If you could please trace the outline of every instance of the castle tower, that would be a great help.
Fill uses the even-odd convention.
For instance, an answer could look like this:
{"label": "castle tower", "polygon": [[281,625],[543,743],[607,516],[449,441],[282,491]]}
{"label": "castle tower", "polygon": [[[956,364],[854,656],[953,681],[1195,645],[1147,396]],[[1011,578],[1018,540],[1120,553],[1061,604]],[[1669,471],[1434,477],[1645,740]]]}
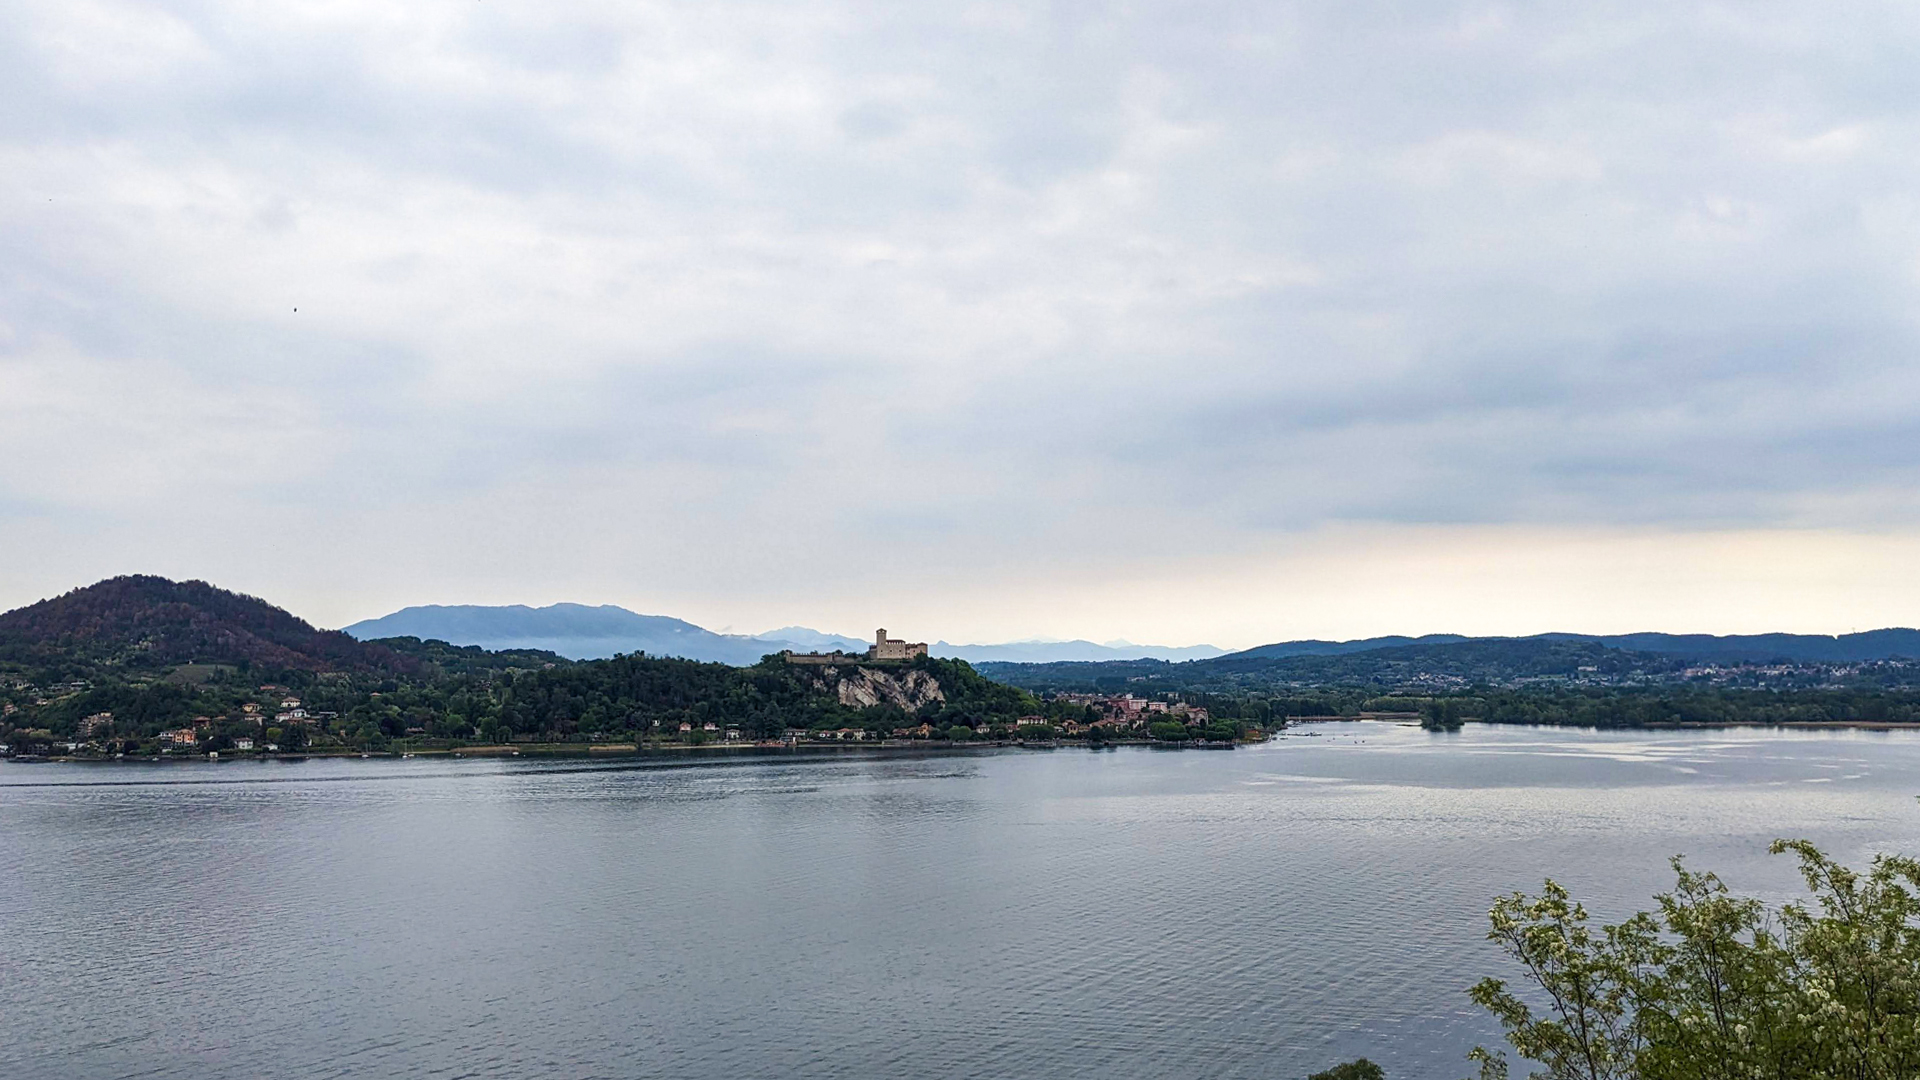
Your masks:
{"label": "castle tower", "polygon": [[868,652],[869,658],[875,660],[905,660],[927,654],[927,646],[923,643],[910,643],[900,639],[889,639],[884,629],[876,630],[875,643]]}

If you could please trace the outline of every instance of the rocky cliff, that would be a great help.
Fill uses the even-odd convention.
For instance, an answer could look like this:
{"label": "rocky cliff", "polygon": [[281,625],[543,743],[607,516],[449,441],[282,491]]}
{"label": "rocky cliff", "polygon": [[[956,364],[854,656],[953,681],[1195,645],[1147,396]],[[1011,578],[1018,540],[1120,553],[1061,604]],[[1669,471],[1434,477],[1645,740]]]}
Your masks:
{"label": "rocky cliff", "polygon": [[909,712],[931,703],[944,703],[947,698],[937,679],[928,671],[916,669],[891,670],[866,666],[824,667],[814,679],[816,687],[822,691],[835,694],[842,705],[858,708],[884,704],[896,705]]}

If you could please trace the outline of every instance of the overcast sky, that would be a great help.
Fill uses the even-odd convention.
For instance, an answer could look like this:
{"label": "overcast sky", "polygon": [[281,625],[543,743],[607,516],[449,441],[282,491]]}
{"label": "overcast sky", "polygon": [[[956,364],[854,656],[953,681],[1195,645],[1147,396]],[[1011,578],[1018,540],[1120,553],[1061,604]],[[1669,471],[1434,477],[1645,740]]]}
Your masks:
{"label": "overcast sky", "polygon": [[1920,622],[1920,9],[1908,4],[991,3],[291,2],[9,0],[0,39],[0,608],[128,571],[207,578],[336,626],[412,603],[602,601],[746,632],[790,623],[956,641],[1058,636],[1248,645],[1289,637],[1437,631],[1849,629]]}

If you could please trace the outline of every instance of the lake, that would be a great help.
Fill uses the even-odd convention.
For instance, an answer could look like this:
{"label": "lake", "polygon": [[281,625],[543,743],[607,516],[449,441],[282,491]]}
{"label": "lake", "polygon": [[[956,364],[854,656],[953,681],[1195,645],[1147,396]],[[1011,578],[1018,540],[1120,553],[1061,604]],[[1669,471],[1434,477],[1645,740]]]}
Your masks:
{"label": "lake", "polygon": [[1908,732],[1719,730],[1650,733],[1470,726],[1455,735],[1370,722],[1306,725],[1268,744],[1229,751],[1079,750],[626,758],[615,761],[367,760],[201,764],[0,764],[0,1077],[1294,1077],[1364,1054],[1406,1080],[1458,1080],[1467,1048],[1498,1035],[1462,993],[1480,975],[1507,973],[1483,935],[1489,899],[1552,875],[1609,918],[1646,904],[1679,852],[1743,890],[1779,899],[1795,891],[1791,863],[1764,850],[1774,836],[1809,837],[1850,862],[1883,850],[1920,851],[1920,737]]}

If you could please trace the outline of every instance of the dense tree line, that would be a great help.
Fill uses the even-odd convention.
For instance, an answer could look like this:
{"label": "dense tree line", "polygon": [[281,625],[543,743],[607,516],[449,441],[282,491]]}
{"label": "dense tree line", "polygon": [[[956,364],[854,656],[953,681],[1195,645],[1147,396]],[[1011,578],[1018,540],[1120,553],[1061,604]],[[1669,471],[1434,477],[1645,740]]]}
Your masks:
{"label": "dense tree line", "polygon": [[[377,750],[399,739],[570,741],[678,736],[687,724],[695,741],[732,729],[747,739],[778,737],[789,729],[859,729],[880,736],[924,724],[945,733],[982,731],[1033,714],[1059,722],[1087,719],[1085,707],[1042,701],[1024,691],[985,679],[963,661],[926,658],[876,669],[884,680],[919,672],[940,690],[910,708],[898,703],[857,706],[841,703],[836,681],[856,668],[827,672],[769,657],[751,668],[638,655],[575,663],[542,652],[492,652],[412,639],[390,639],[380,645],[408,659],[417,675],[388,672],[318,672],[253,664],[188,664],[159,673],[126,670],[112,665],[57,663],[0,669],[0,702],[13,709],[0,724],[0,739],[21,748],[86,737],[120,750],[147,749],[162,732],[200,722],[206,739],[195,748],[221,750],[243,737],[295,748],[310,740]],[[289,699],[306,715],[290,721],[276,720]]]}
{"label": "dense tree line", "polygon": [[1431,726],[1458,727],[1463,721],[1597,727],[1652,727],[1701,724],[1858,723],[1920,723],[1920,691],[1869,686],[1776,690],[1716,687],[1660,686],[1655,687],[1478,689],[1438,695],[1329,695],[1329,700],[1351,716],[1363,711],[1418,712]]}
{"label": "dense tree line", "polygon": [[[1439,692],[1389,691],[1365,686],[1269,691],[1170,691],[1184,700],[1205,706],[1214,714],[1275,727],[1291,719],[1315,717],[1356,717],[1364,713],[1417,713],[1432,726],[1456,727],[1465,722],[1607,727],[1651,727],[1694,724],[1863,723],[1920,723],[1920,690],[1868,681],[1842,686],[1766,688],[1677,684],[1615,687],[1572,687],[1548,684],[1512,688],[1470,687]],[[1132,683],[1132,693],[1149,693],[1140,683]]]}

